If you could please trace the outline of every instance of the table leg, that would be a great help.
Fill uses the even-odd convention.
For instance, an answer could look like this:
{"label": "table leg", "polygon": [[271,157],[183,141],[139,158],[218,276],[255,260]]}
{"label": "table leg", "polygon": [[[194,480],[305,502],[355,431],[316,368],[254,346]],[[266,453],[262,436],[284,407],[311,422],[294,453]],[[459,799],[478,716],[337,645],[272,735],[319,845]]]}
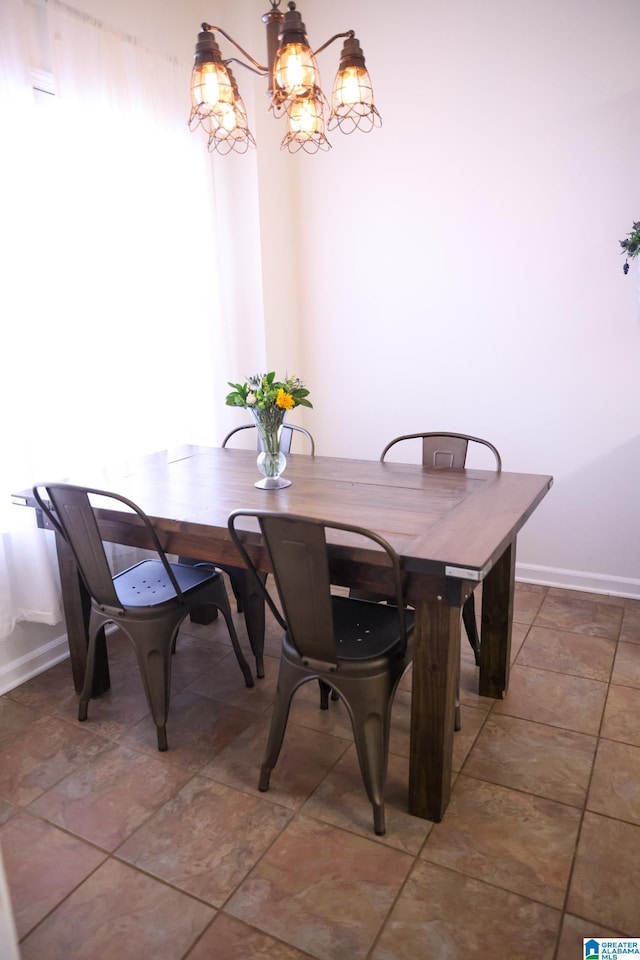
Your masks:
{"label": "table leg", "polygon": [[481,631],[479,695],[496,699],[503,698],[508,688],[515,580],[515,556],[516,552],[515,543],[510,544],[493,567],[483,582],[482,593],[482,620]]}
{"label": "table leg", "polygon": [[[256,674],[259,679],[264,677],[265,604],[264,597],[253,575],[247,570],[240,568],[236,572],[238,590],[242,600],[242,608],[245,620],[249,640],[256,663]],[[261,574],[265,579],[267,574]]]}
{"label": "table leg", "polygon": [[[77,693],[82,690],[86,668],[90,606],[90,597],[81,579],[72,553],[65,540],[56,533],[56,545],[62,592],[62,599],[65,618],[74,686]],[[99,696],[110,688],[110,680],[106,647],[102,630],[96,645],[96,656],[95,679],[91,697]]]}
{"label": "table leg", "polygon": [[450,796],[455,707],[460,641],[460,609],[441,600],[416,603],[415,631],[417,631],[412,673],[412,700],[409,791],[409,813],[438,822],[442,819]]}
{"label": "table leg", "polygon": [[217,619],[218,615],[218,609],[212,606],[202,608],[194,609],[189,616],[190,622],[199,625],[209,625]]}

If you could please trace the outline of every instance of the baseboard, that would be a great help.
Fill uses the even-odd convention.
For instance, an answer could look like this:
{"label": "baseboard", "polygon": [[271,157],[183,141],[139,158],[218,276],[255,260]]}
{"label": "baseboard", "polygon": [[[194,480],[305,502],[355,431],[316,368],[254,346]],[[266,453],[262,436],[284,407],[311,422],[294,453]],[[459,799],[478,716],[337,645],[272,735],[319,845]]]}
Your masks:
{"label": "baseboard", "polygon": [[0,696],[69,657],[69,648],[66,633],[61,636],[40,646],[31,652],[8,663],[0,668]]}
{"label": "baseboard", "polygon": [[617,577],[594,573],[557,568],[540,566],[534,564],[516,563],[516,581],[592,593],[636,599],[640,599],[640,579]]}

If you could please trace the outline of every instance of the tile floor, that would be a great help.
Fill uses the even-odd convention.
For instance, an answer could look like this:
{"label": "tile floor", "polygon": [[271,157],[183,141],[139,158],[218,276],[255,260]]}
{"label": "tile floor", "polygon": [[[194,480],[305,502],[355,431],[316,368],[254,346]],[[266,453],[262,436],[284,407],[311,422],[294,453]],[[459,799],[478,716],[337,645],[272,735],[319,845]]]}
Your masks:
{"label": "tile floor", "polygon": [[517,588],[510,692],[503,702],[477,697],[477,672],[465,638],[462,644],[462,730],[456,734],[452,800],[442,823],[435,825],[407,815],[406,797],[410,679],[404,678],[395,702],[387,799],[387,835],[376,839],[359,776],[347,719],[340,703],[320,713],[315,684],[303,688],[293,706],[284,749],[266,795],[255,789],[277,671],[278,632],[269,626],[267,677],[246,690],[222,626],[184,626],[175,658],[168,752],[160,755],[131,654],[116,635],[110,640],[112,692],[90,705],[89,722],[79,725],[67,661],[0,697],[0,841],[24,960],[85,960],[137,958],[207,960],[406,960],[489,956],[514,960],[579,960],[582,936],[640,936],[640,602],[520,584]]}

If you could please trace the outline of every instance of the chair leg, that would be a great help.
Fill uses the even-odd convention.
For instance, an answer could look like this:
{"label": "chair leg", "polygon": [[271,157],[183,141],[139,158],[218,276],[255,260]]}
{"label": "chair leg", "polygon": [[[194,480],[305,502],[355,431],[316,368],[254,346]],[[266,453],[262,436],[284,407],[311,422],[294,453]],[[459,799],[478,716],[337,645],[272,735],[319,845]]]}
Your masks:
{"label": "chair leg", "polygon": [[390,713],[393,688],[388,676],[372,678],[368,680],[357,679],[352,682],[341,680],[340,691],[351,715],[355,743],[362,777],[366,792],[372,807],[375,833],[382,836],[385,832],[384,787],[386,778]]}
{"label": "chair leg", "polygon": [[170,636],[165,635],[160,647],[157,641],[157,624],[145,624],[143,629],[131,636],[150,711],[157,730],[157,740],[158,750],[163,752],[168,749],[166,726],[169,704],[172,650],[179,624],[175,624],[175,632]]}
{"label": "chair leg", "polygon": [[[464,604],[462,610],[462,618],[467,636],[471,647],[473,651],[476,665],[479,666],[480,660],[480,640],[477,628],[475,605],[475,597],[472,592]],[[454,728],[456,732],[461,730],[460,682],[460,661],[458,667],[457,689]]]}
{"label": "chair leg", "polygon": [[280,664],[276,695],[267,744],[261,767],[259,781],[259,791],[264,792],[269,789],[270,775],[279,757],[284,737],[292,698],[301,680],[309,678],[306,672],[301,672],[292,664],[283,658]]}
{"label": "chair leg", "polygon": [[333,701],[337,701],[341,698],[338,692],[328,684],[326,684],[323,680],[319,679],[318,681],[320,689],[320,710],[327,710],[329,706],[328,702],[329,698]]}
{"label": "chair leg", "polygon": [[91,632],[87,650],[87,657],[83,687],[79,696],[78,713],[78,719],[81,723],[87,720],[88,712],[88,706],[94,684],[94,680],[96,656],[96,649],[99,637],[104,638],[104,625]]}
{"label": "chair leg", "polygon": [[320,710],[328,710],[329,704],[329,695],[334,692],[330,686],[325,682],[319,678],[318,682],[320,690]]}
{"label": "chair leg", "polygon": [[386,777],[386,752],[384,748],[384,717],[371,714],[366,719],[365,723],[361,724],[354,720],[354,733],[363,781],[373,810],[374,832],[378,835],[383,835],[386,829],[385,822],[384,799],[384,784]]}
{"label": "chair leg", "polygon": [[168,749],[168,745],[166,729],[166,724],[157,727],[157,738],[158,750],[162,752],[166,751]]}
{"label": "chair leg", "polygon": [[[225,564],[219,567],[224,570],[229,577],[233,593],[236,600],[238,612],[243,612],[249,641],[256,663],[256,674],[258,678],[264,678],[264,656],[265,604],[264,597],[260,594],[255,586],[252,575],[243,568],[236,568]],[[266,580],[266,574],[261,573],[260,577]]]}
{"label": "chair leg", "polygon": [[463,606],[462,615],[465,628],[469,642],[474,654],[476,665],[480,664],[480,640],[477,628],[475,605],[475,598],[472,592]]}
{"label": "chair leg", "polygon": [[232,618],[231,610],[224,582],[221,577],[216,583],[215,592],[216,597],[215,602],[226,622],[233,648],[247,687],[254,687],[254,682],[250,667],[242,651]]}
{"label": "chair leg", "polygon": [[455,704],[454,727],[454,731],[457,732],[461,730],[461,699],[460,695],[461,687],[461,657],[459,654],[457,659],[456,694]]}

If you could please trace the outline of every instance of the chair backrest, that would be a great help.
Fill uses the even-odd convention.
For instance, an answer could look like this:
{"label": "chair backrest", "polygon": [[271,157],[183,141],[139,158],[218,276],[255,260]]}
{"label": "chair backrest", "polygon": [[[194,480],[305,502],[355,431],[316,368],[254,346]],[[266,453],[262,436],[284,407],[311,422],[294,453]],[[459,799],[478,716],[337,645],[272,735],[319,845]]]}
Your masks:
{"label": "chair backrest", "polygon": [[[291,514],[239,509],[230,514],[228,523],[231,536],[248,568],[253,571],[267,602],[275,616],[301,655],[325,663],[335,663],[338,658],[334,637],[329,556],[327,544],[327,531],[337,532],[333,542],[344,544],[346,535],[352,547],[356,544],[363,549],[381,549],[386,553],[395,588],[388,591],[398,606],[399,634],[406,644],[406,630],[400,558],[388,542],[376,533],[361,527]],[[282,614],[264,584],[264,578],[257,577],[257,568],[246,547],[242,535],[237,528],[237,519],[248,516],[257,520],[273,573],[282,607]]]}
{"label": "chair backrest", "polygon": [[470,443],[482,445],[491,451],[495,459],[495,470],[500,471],[502,467],[501,457],[495,446],[487,440],[469,435],[457,433],[431,432],[398,436],[386,445],[379,459],[383,462],[389,450],[395,445],[401,442],[418,439],[422,439],[422,465],[433,467],[458,468],[464,468]]}
{"label": "chair backrest", "polygon": [[[284,423],[280,429],[280,449],[285,455],[291,452],[292,441],[294,432],[303,435],[306,439],[309,445],[309,451],[312,456],[315,454],[315,444],[311,433],[302,427],[292,424]],[[238,426],[231,430],[224,438],[221,445],[225,447],[232,436],[241,431],[249,429],[255,429],[255,424],[251,423]],[[259,436],[257,434],[257,448],[260,452],[262,448]]]}
{"label": "chair backrest", "polygon": [[89,497],[101,499],[100,509],[108,508],[110,502],[125,506],[138,515],[149,536],[155,550],[163,564],[179,599],[182,599],[182,593],[150,519],[135,503],[120,495],[99,489],[63,483],[41,483],[33,488],[34,496],[40,508],[50,521],[54,528],[67,543],[73,554],[79,571],[90,594],[99,605],[123,609],[113,584],[113,574],[106,556],[99,529],[96,508]]}

